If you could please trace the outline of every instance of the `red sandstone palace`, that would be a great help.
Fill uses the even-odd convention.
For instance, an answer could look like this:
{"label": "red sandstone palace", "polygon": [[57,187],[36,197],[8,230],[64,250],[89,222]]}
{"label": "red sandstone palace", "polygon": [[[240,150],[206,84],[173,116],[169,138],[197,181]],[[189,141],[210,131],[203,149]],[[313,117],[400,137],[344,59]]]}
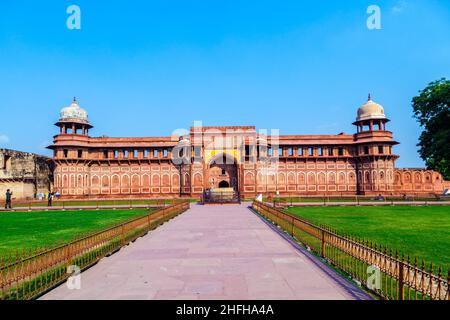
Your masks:
{"label": "red sandstone palace", "polygon": [[385,115],[383,107],[369,97],[368,101],[357,110],[356,134],[322,135],[279,135],[275,132],[256,131],[254,126],[226,127],[212,127],[194,126],[184,135],[174,135],[163,137],[122,138],[102,137],[91,137],[89,132],[92,128],[86,111],[79,106],[75,99],[71,105],[61,110],[60,118],[56,125],[60,130],[49,148],[54,150],[54,188],[67,198],[81,198],[89,196],[99,198],[142,197],[199,197],[206,189],[219,188],[232,188],[242,197],[253,197],[258,194],[301,195],[342,195],[441,194],[449,185],[438,172],[420,169],[395,169],[395,161],[400,156],[393,154],[393,148],[397,143],[385,126],[389,121]]}

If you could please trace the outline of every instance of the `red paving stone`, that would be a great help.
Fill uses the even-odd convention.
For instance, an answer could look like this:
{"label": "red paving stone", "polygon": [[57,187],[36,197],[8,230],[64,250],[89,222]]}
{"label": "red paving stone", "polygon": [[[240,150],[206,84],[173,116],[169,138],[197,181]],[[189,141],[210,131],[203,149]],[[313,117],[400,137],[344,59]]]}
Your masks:
{"label": "red paving stone", "polygon": [[260,218],[249,210],[246,205],[226,206],[204,206],[192,204],[190,210],[167,223],[113,255],[104,259],[81,275],[82,285],[80,290],[71,290],[64,284],[47,293],[42,299],[211,299],[218,300],[241,299],[296,299],[363,299],[367,297],[352,285],[338,277],[335,273],[296,248]]}

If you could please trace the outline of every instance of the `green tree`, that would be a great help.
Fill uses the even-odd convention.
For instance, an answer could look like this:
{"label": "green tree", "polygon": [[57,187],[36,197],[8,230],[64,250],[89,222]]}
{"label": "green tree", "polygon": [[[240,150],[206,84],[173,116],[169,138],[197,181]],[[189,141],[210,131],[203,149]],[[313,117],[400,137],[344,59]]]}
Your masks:
{"label": "green tree", "polygon": [[439,80],[431,83],[418,95],[412,99],[414,115],[420,124],[423,130],[418,142],[420,156],[425,161],[428,168],[439,172],[443,175],[445,179],[450,180],[450,80],[443,78]]}

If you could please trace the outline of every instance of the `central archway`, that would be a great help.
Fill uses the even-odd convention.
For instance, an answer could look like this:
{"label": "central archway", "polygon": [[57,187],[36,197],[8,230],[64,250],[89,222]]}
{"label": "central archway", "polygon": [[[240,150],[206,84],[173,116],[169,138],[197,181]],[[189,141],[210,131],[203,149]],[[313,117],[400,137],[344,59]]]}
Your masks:
{"label": "central archway", "polygon": [[224,180],[220,182],[218,186],[220,187],[218,188],[229,188],[230,186],[229,182]]}
{"label": "central archway", "polygon": [[209,161],[207,169],[207,178],[208,184],[207,188],[211,189],[226,188],[232,188],[236,191],[238,191],[238,168],[236,159],[230,155],[223,153],[217,155]]}

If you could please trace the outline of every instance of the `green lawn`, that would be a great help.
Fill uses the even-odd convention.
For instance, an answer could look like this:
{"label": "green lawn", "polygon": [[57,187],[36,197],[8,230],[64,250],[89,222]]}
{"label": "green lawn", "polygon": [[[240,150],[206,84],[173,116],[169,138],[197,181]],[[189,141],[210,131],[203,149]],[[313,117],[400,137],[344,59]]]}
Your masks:
{"label": "green lawn", "polygon": [[424,207],[402,206],[390,206],[388,207],[292,207],[287,210],[316,224],[327,225],[343,233],[364,238],[375,243],[395,249],[406,255],[423,259],[428,263],[433,262],[434,265],[442,266],[444,270],[450,269],[450,206],[430,206]]}
{"label": "green lawn", "polygon": [[[173,200],[171,199],[115,199],[111,200],[53,200],[53,206],[83,206],[120,205],[149,205],[149,206],[163,203],[168,204],[172,204]],[[47,206],[47,200],[37,201],[36,200],[30,201],[23,200],[19,201],[13,201],[13,207],[17,208],[38,207],[42,207]],[[192,202],[196,202],[196,199],[186,199]]]}
{"label": "green lawn", "polygon": [[33,248],[43,245],[49,245],[57,241],[69,241],[77,236],[82,235],[103,229],[138,216],[146,215],[149,211],[148,209],[125,209],[123,210],[106,210],[62,211],[22,212],[0,212],[0,257],[4,257],[13,253],[18,250]]}

